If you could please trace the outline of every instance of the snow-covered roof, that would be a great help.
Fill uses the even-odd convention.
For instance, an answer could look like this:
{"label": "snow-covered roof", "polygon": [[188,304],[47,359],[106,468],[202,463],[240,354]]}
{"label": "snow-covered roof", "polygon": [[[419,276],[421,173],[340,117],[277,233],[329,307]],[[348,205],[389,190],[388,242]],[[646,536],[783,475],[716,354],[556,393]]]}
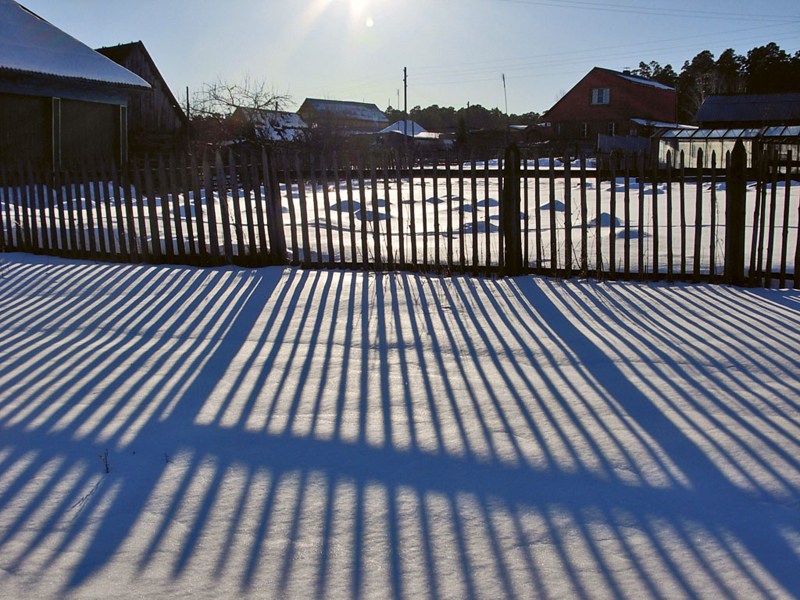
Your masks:
{"label": "snow-covered roof", "polygon": [[388,119],[383,112],[379,110],[375,104],[344,101],[307,98],[302,105],[309,106],[321,116],[332,118],[379,122],[388,122]]}
{"label": "snow-covered roof", "polygon": [[[390,125],[379,132],[380,133],[384,133],[397,132],[403,134],[405,133],[405,121],[401,120]],[[409,120],[408,123],[408,136],[416,136],[417,134],[427,132],[424,128],[417,123]]]}
{"label": "snow-covered roof", "polygon": [[697,129],[696,126],[680,124],[673,122],[667,122],[655,121],[646,119],[632,118],[630,121],[639,125],[660,128],[685,129]]}
{"label": "snow-covered roof", "polygon": [[660,83],[631,75],[623,73],[618,73],[618,76],[629,81],[639,84],[648,86],[653,87],[657,89],[669,90],[673,90],[674,88]]}
{"label": "snow-covered roof", "polygon": [[106,83],[111,85],[144,89],[150,89],[150,85],[143,79],[112,61],[21,6],[12,0],[0,0],[0,72],[24,73],[76,80]]}
{"label": "snow-covered roof", "polygon": [[307,126],[301,117],[295,113],[280,111],[262,111],[254,114],[252,118],[253,123],[258,127],[261,135],[269,140],[278,141],[293,141],[301,137]]}

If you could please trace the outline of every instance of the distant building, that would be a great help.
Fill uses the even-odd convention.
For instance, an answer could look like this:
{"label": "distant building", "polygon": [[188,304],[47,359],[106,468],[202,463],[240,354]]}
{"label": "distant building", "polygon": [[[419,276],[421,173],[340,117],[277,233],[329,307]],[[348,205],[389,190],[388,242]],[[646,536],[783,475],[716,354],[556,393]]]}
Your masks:
{"label": "distant building", "polygon": [[131,93],[128,97],[128,117],[129,145],[131,153],[141,155],[146,153],[155,154],[185,149],[188,141],[189,120],[162,76],[144,45],[141,41],[101,48],[96,51],[139,76],[150,84],[153,90],[152,94]]}
{"label": "distant building", "polygon": [[678,166],[682,155],[686,167],[698,166],[699,151],[702,151],[702,166],[709,168],[713,160],[718,167],[725,164],[737,141],[742,140],[749,166],[756,167],[758,157],[774,150],[779,161],[787,160],[790,152],[795,161],[800,153],[800,93],[780,94],[747,94],[713,95],[706,98],[694,118],[696,126],[690,129],[668,128],[658,134],[659,163]]}
{"label": "distant building", "polygon": [[786,93],[782,94],[751,94],[713,95],[706,98],[694,118],[694,123],[703,128],[757,128],[782,125],[787,126],[800,125],[800,93]]}
{"label": "distant building", "polygon": [[311,128],[320,127],[343,133],[372,133],[377,132],[389,125],[389,121],[383,112],[374,104],[333,100],[309,99],[305,100],[297,112],[300,116]]}
{"label": "distant building", "polygon": [[413,121],[405,121],[401,120],[390,125],[379,131],[380,134],[396,133],[413,137],[419,134],[428,132],[420,125]]}
{"label": "distant building", "polygon": [[127,111],[130,93],[148,91],[152,88],[146,81],[80,42],[12,0],[0,0],[0,162],[10,165],[31,162],[49,167],[67,165],[89,158],[103,157],[107,160],[127,161],[128,143]]}
{"label": "distant building", "polygon": [[650,135],[651,128],[646,123],[676,123],[676,98],[674,89],[665,85],[621,72],[595,67],[542,116],[542,132],[545,138],[568,145],[576,144],[583,148],[594,148],[597,144],[599,135],[610,136],[629,136]]}
{"label": "distant building", "polygon": [[304,120],[296,113],[274,110],[263,110],[259,111],[240,107],[232,114],[231,119],[240,123],[244,129],[251,129],[247,133],[252,135],[254,139],[265,142],[295,142],[303,139],[307,126]]}

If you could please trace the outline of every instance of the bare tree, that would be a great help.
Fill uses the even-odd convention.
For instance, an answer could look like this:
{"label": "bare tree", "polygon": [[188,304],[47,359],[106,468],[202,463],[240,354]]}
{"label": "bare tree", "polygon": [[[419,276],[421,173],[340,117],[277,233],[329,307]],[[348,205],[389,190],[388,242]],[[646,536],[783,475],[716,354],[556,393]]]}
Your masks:
{"label": "bare tree", "polygon": [[195,145],[199,147],[218,147],[231,141],[250,140],[256,141],[258,137],[254,124],[260,114],[284,109],[292,100],[290,96],[277,93],[274,88],[263,81],[245,76],[241,82],[227,82],[219,79],[212,83],[203,84],[202,90],[194,93],[191,113]]}

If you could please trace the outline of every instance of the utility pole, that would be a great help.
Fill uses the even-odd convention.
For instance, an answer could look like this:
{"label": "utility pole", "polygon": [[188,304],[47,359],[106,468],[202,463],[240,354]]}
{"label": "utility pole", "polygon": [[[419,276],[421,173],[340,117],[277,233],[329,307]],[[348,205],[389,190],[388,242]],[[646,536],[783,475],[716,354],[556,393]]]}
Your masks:
{"label": "utility pole", "polygon": [[408,166],[408,113],[407,90],[407,69],[405,66],[403,70],[404,74],[404,148],[405,162]]}
{"label": "utility pole", "polygon": [[507,94],[506,85],[506,80],[503,72],[502,79],[504,92],[505,108],[505,112],[507,119],[504,135],[504,141],[505,145],[508,145],[508,132],[509,128],[508,117]]}

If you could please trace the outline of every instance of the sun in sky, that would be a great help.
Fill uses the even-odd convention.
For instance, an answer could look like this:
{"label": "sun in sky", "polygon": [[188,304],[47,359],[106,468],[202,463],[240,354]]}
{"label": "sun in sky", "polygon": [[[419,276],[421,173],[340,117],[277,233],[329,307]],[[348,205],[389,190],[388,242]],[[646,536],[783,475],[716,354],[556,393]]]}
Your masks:
{"label": "sun in sky", "polygon": [[305,13],[304,21],[308,24],[313,23],[325,13],[328,8],[342,8],[346,6],[349,8],[351,26],[356,27],[362,26],[373,27],[375,23],[372,8],[375,0],[312,0],[309,5]]}

